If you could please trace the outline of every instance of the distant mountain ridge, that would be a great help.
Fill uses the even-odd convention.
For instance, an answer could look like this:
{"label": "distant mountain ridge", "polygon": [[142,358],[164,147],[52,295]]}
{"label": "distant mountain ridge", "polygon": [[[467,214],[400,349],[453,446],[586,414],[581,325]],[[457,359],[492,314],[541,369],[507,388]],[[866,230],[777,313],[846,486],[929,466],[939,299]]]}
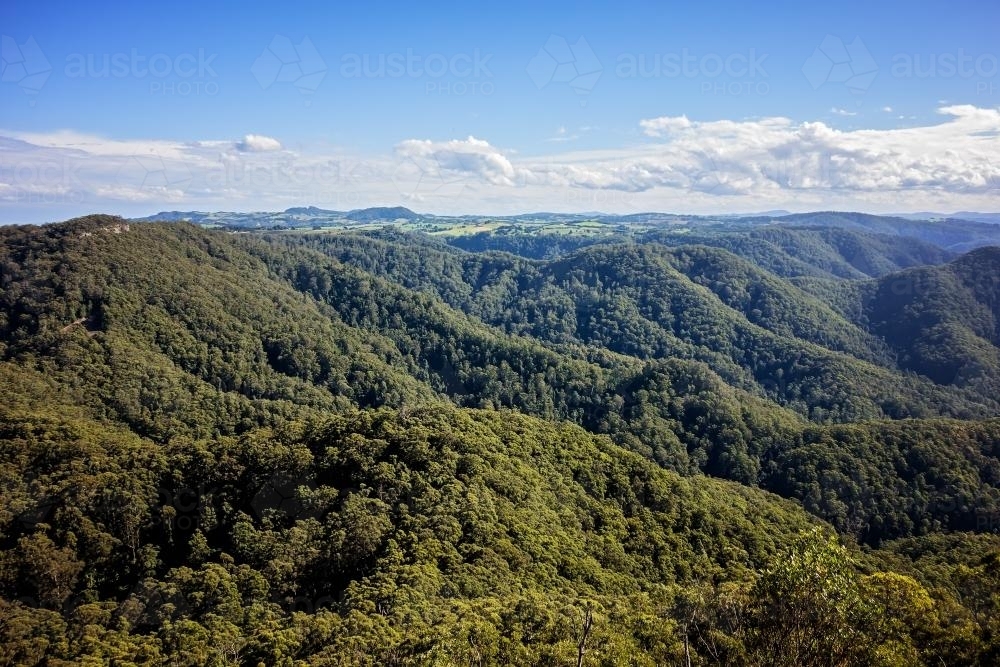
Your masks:
{"label": "distant mountain ridge", "polygon": [[254,228],[278,225],[307,227],[311,225],[333,226],[354,223],[390,223],[400,221],[488,221],[501,224],[546,221],[569,223],[591,221],[612,225],[642,224],[648,225],[728,226],[734,228],[772,224],[787,224],[855,228],[873,232],[909,236],[933,242],[960,252],[984,245],[1000,241],[1000,214],[961,212],[948,215],[932,213],[921,214],[877,215],[857,212],[823,211],[792,213],[785,211],[770,211],[754,214],[691,215],[650,211],[626,214],[608,214],[596,212],[567,213],[537,212],[512,215],[471,215],[453,216],[419,213],[402,206],[371,207],[342,211],[304,205],[280,211],[233,212],[229,211],[165,211],[133,220],[140,221],[189,221],[196,224],[237,228]]}
{"label": "distant mountain ridge", "polygon": [[277,212],[260,211],[256,212],[239,212],[165,211],[133,220],[142,222],[165,221],[186,221],[205,226],[224,226],[246,228],[274,227],[278,225],[289,226],[307,226],[312,224],[349,221],[354,222],[394,222],[398,220],[416,220],[424,217],[402,206],[390,207],[374,207],[344,211],[325,209],[314,206],[293,207]]}
{"label": "distant mountain ridge", "polygon": [[965,211],[959,211],[952,213],[928,212],[905,213],[895,214],[896,216],[911,219],[918,219],[943,220],[954,219],[995,224],[1000,224],[1000,213]]}

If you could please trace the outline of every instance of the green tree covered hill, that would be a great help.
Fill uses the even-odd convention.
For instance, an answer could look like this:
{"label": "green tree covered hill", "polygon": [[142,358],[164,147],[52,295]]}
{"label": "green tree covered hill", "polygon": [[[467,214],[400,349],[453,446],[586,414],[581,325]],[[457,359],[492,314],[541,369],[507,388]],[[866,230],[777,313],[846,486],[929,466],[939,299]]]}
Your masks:
{"label": "green tree covered hill", "polygon": [[0,228],[0,662],[8,664],[603,664],[991,664],[1000,658],[1000,428],[996,250],[985,248],[957,257],[922,240],[891,243],[867,230],[759,227],[680,242],[664,237],[590,245],[545,260],[494,252],[467,252],[423,236],[396,233],[270,234],[208,231],[186,223],[131,223],[107,215],[53,225]]}

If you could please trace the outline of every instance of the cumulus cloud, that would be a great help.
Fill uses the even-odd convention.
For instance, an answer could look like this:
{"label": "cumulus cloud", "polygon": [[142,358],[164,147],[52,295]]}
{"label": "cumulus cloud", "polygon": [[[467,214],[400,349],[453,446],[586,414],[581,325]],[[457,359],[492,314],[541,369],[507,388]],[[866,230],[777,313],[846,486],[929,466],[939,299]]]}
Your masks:
{"label": "cumulus cloud", "polygon": [[356,167],[361,161],[333,150],[312,154],[274,148],[281,145],[272,138],[250,135],[240,140],[214,140],[185,142],[135,139],[121,140],[69,132],[37,133],[0,131],[0,202],[25,208],[49,207],[55,210],[95,211],[104,210],[119,211],[131,204],[145,204],[151,207],[226,207],[253,200],[297,204],[305,197],[320,199],[341,192],[361,171]]}
{"label": "cumulus cloud", "polygon": [[411,139],[399,143],[396,147],[396,154],[429,171],[472,175],[490,184],[510,186],[514,184],[518,174],[509,158],[486,141],[471,136],[466,139],[441,142]]}
{"label": "cumulus cloud", "polygon": [[674,132],[691,128],[692,124],[686,116],[686,115],[675,117],[660,117],[652,119],[645,119],[640,121],[640,127],[647,136],[656,137],[667,135]]}
{"label": "cumulus cloud", "polygon": [[152,208],[276,208],[306,204],[345,209],[396,201],[419,201],[421,210],[452,213],[575,210],[725,212],[781,208],[789,209],[846,208],[876,211],[1000,209],[1000,110],[969,105],[942,105],[935,121],[892,129],[836,129],[822,122],[800,122],[781,117],[703,121],[673,115],[636,121],[641,136],[628,145],[598,150],[557,151],[527,157],[474,136],[452,140],[407,139],[398,143],[392,154],[357,156],[328,145],[292,150],[269,138],[252,135],[240,139],[179,142],[156,140],[116,140],[70,132],[34,133],[0,131],[0,202],[70,202],[84,210],[118,210],[116,202],[137,202]]}
{"label": "cumulus cloud", "polygon": [[835,115],[849,117],[858,116],[857,112],[853,112],[842,108],[833,107],[830,111]]}
{"label": "cumulus cloud", "polygon": [[739,121],[693,122],[684,117],[667,117],[642,120],[639,126],[649,135],[663,140],[620,151],[612,160],[597,156],[541,169],[570,186],[642,191],[661,187],[700,190],[709,182],[713,193],[766,196],[781,191],[792,195],[805,191],[851,192],[859,194],[892,191],[933,190],[959,194],[979,191],[1000,174],[996,156],[1000,150],[1000,110],[952,105],[937,110],[945,120],[940,124],[891,130],[837,130],[821,122],[796,123],[779,117]]}
{"label": "cumulus cloud", "polygon": [[282,149],[281,143],[276,139],[267,136],[251,134],[247,134],[244,138],[235,144],[236,149],[242,152],[258,152],[277,151]]}

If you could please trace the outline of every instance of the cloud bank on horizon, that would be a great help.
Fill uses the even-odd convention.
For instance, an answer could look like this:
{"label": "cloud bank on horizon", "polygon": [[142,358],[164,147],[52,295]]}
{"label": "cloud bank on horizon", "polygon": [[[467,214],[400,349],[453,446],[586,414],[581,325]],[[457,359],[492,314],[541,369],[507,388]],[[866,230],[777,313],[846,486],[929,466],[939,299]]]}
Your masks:
{"label": "cloud bank on horizon", "polygon": [[44,211],[105,211],[139,214],[164,209],[270,210],[306,204],[338,209],[400,203],[425,212],[504,214],[533,210],[631,212],[650,210],[697,213],[724,213],[780,208],[792,210],[847,208],[876,212],[930,210],[996,210],[1000,201],[1000,109],[961,105],[939,106],[939,123],[904,128],[839,130],[820,122],[795,122],[786,117],[700,121],[682,115],[639,119],[635,138],[614,149],[552,152],[542,156],[524,156],[473,136],[440,141],[407,138],[398,142],[391,154],[361,155],[333,145],[285,145],[277,138],[252,133],[238,139],[181,142],[162,139],[119,140],[70,132],[0,132],[0,201],[8,205]]}

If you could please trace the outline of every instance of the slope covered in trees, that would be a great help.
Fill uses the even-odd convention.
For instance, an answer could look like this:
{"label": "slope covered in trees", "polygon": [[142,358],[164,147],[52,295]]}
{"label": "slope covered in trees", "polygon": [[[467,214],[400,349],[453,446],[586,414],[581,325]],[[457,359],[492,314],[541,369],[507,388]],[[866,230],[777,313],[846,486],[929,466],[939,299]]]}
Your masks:
{"label": "slope covered in trees", "polygon": [[[792,650],[789,664],[808,664],[833,651],[849,662],[890,663],[948,653],[957,642],[973,663],[993,652],[990,616],[965,616],[959,597],[992,584],[993,569],[970,573],[951,591],[930,591],[913,578],[877,569],[880,557],[854,555],[814,530],[803,510],[756,490],[702,477],[683,479],[576,427],[554,425],[511,413],[430,408],[409,412],[367,411],[205,441],[184,439],[162,446],[84,419],[5,410],[2,423],[4,493],[0,574],[1,659],[16,664],[91,660],[139,663],[169,659],[176,664],[339,664],[465,664],[563,664],[583,655],[596,664],[665,664],[691,655],[699,662],[774,664],[773,657]],[[813,625],[801,614],[823,614]]]}
{"label": "slope covered in trees", "polygon": [[878,282],[863,312],[870,329],[890,343],[898,354],[902,367],[928,377],[939,383],[963,386],[973,384],[984,394],[995,393],[1000,367],[1000,330],[998,326],[1000,283],[1000,249],[992,247],[975,250],[945,266],[916,268],[885,278]]}
{"label": "slope covered in trees", "polygon": [[[130,663],[223,664],[642,664],[795,664],[887,664],[988,664],[997,657],[997,520],[1000,515],[1000,428],[996,362],[997,257],[989,248],[947,262],[918,244],[898,250],[934,264],[883,275],[894,266],[916,263],[861,234],[848,237],[871,246],[853,271],[781,272],[784,250],[763,250],[773,263],[717,244],[605,243],[543,262],[501,253],[467,253],[425,237],[396,234],[239,234],[96,216],[57,225],[0,229],[0,477],[0,661],[16,664]],[[837,234],[809,229],[798,236],[834,248]]]}
{"label": "slope covered in trees", "polygon": [[[591,247],[561,259],[538,263],[499,254],[461,254],[419,240],[411,247],[413,237],[379,238],[341,234],[272,239],[272,248],[264,248],[254,238],[247,250],[265,256],[283,255],[268,264],[295,262],[306,272],[334,273],[341,265],[327,264],[308,251],[315,248],[346,265],[374,272],[407,289],[427,291],[489,325],[553,345],[584,345],[640,359],[682,358],[704,362],[734,386],[771,398],[813,419],[823,421],[843,421],[864,418],[947,415],[964,417],[994,414],[997,406],[990,396],[960,388],[944,391],[929,379],[911,376],[896,364],[890,343],[796,286],[724,251],[698,247],[667,249],[657,245],[624,245]],[[312,292],[316,276],[292,276],[287,269],[284,274]]]}
{"label": "slope covered in trees", "polygon": [[[541,234],[519,234],[511,227],[469,236],[459,236],[448,239],[449,244],[470,251],[504,251],[533,259],[548,259],[594,245],[630,241],[644,244],[654,242],[669,246],[704,245],[725,249],[781,276],[799,276],[853,278],[877,277],[912,266],[942,263],[954,257],[954,253],[931,242],[905,235],[893,235],[892,229],[878,228],[889,233],[874,233],[861,228],[814,226],[795,224],[743,226],[736,222],[728,225],[681,227],[663,230],[657,229],[633,234],[621,233],[605,236]],[[995,240],[999,235],[995,234],[982,240]]]}

